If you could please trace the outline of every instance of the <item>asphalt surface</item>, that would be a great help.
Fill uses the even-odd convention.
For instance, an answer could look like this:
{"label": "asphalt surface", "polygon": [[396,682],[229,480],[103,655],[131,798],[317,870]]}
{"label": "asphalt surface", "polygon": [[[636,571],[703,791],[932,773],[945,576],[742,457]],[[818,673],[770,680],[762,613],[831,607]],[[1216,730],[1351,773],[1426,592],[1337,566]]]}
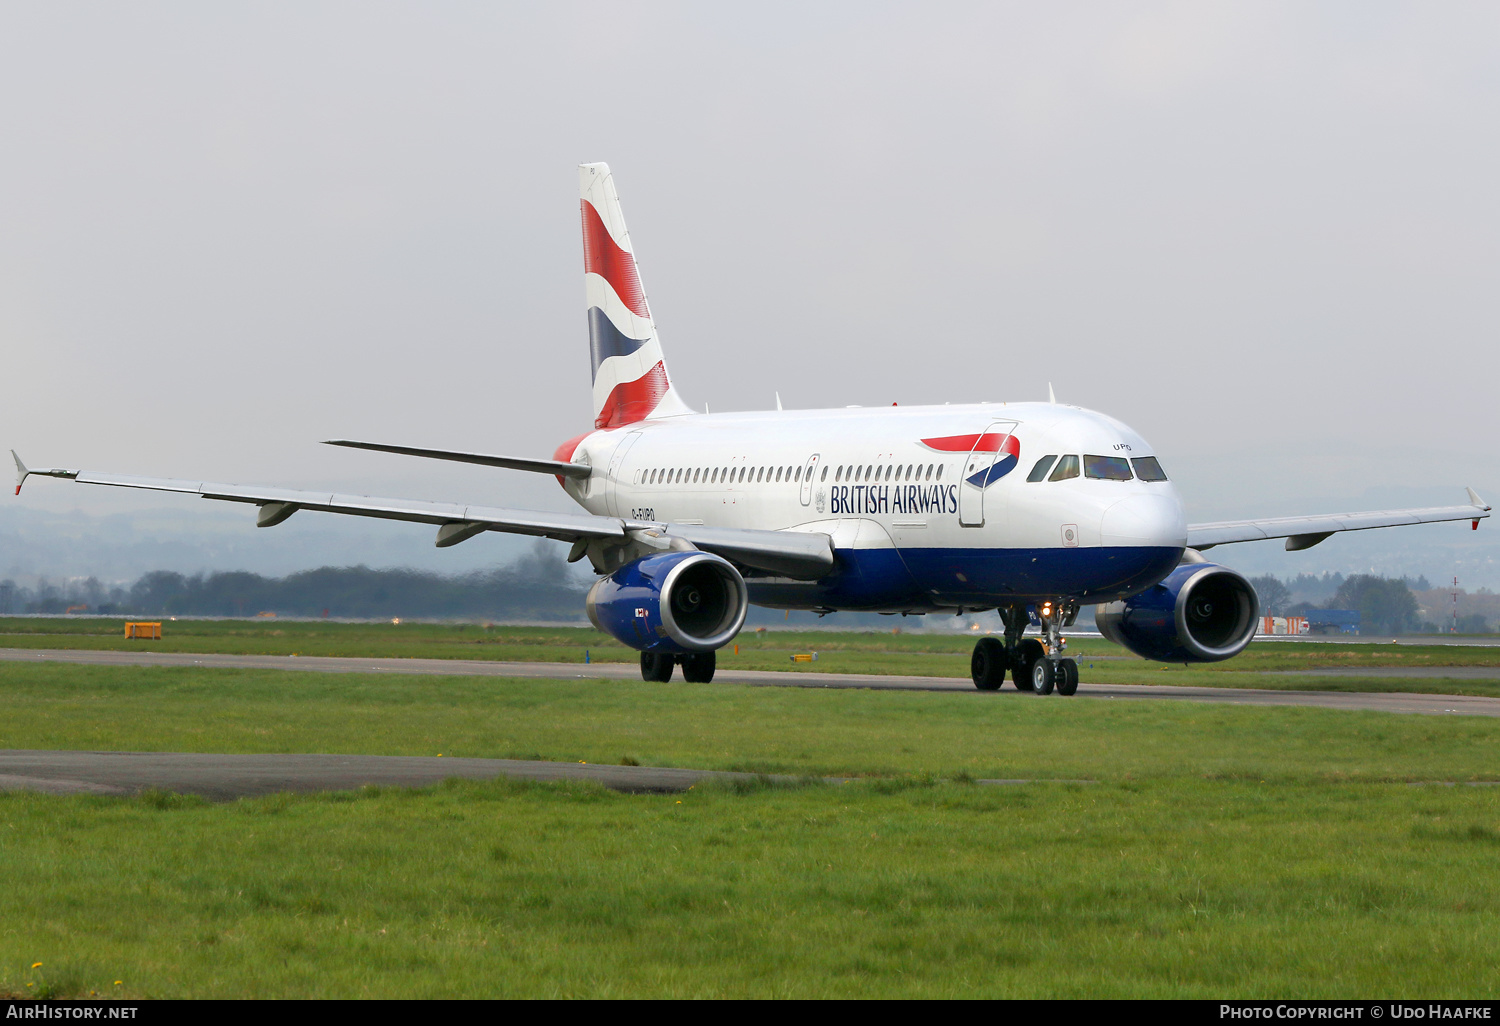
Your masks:
{"label": "asphalt surface", "polygon": [[1260,671],[1265,674],[1298,677],[1354,677],[1379,678],[1500,680],[1500,666],[1415,666],[1411,667],[1340,667],[1318,668],[1290,671]]}
{"label": "asphalt surface", "polygon": [[[0,647],[0,661],[38,662],[47,661],[110,666],[171,666],[292,670],[318,672],[508,677],[583,680],[639,680],[638,666],[622,663],[583,664],[473,661],[430,659],[388,659],[111,651],[14,649]],[[1221,704],[1304,707],[1442,715],[1500,716],[1500,698],[1408,693],[1364,693],[1188,687],[1165,685],[1108,685],[1081,683],[1076,697],[1115,700],[1183,700]],[[999,692],[979,693],[968,680],[957,678],[720,669],[714,682],[759,686],[951,692],[967,694],[981,700],[1067,700],[1055,695],[1047,699],[1014,691],[1009,684]],[[1459,670],[1492,668],[1422,668],[1416,669],[1394,668],[1326,671],[1329,675],[1413,677],[1418,676],[1459,677]],[[1298,675],[1323,671],[1287,671]]]}

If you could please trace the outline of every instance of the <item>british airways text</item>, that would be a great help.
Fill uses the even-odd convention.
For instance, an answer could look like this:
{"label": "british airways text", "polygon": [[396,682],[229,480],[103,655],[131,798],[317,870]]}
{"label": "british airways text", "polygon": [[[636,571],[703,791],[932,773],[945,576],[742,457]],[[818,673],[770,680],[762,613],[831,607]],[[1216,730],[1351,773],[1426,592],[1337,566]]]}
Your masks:
{"label": "british airways text", "polygon": [[831,514],[928,513],[955,513],[958,509],[956,485],[861,485],[851,486],[844,485],[831,487]]}

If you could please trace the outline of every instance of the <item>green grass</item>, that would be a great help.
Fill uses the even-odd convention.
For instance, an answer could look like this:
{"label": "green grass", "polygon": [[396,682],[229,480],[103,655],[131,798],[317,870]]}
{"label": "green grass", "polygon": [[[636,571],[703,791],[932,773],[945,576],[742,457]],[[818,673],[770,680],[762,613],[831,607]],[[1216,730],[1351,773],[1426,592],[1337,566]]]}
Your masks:
{"label": "green grass", "polygon": [[[636,662],[637,652],[590,628],[414,623],[356,623],[268,620],[166,621],[162,641],[125,640],[117,619],[0,618],[0,647],[20,648],[183,652],[582,663],[586,651],[593,662]],[[1235,659],[1216,664],[1172,667],[1142,660],[1099,638],[1071,641],[1068,651],[1081,662],[1085,682],[1327,691],[1408,692],[1500,697],[1500,679],[1275,676],[1280,671],[1318,668],[1500,666],[1500,648],[1442,646],[1257,642]],[[914,633],[750,631],[718,654],[723,669],[930,676],[967,679],[974,636],[960,634]],[[792,653],[818,652],[817,662],[792,663]]]}
{"label": "green grass", "polygon": [[[0,647],[90,649],[398,658],[407,657],[509,661],[583,662],[585,649],[593,661],[634,662],[638,653],[590,627],[532,627],[446,623],[352,623],[280,620],[165,620],[161,641],[125,640],[123,618],[0,618]],[[910,632],[896,623],[891,632],[747,631],[718,654],[725,664],[750,669],[907,674],[966,677],[976,634]],[[1309,643],[1258,641],[1234,660],[1197,668],[1199,672],[1250,672],[1338,667],[1500,666],[1500,648],[1401,644]],[[1082,660],[1103,659],[1132,674],[1157,667],[1100,638],[1081,638],[1069,642],[1069,653]],[[818,663],[791,664],[791,654],[817,651]]]}
{"label": "green grass", "polygon": [[1500,721],[1478,717],[1441,717],[1192,703],[1045,699],[1009,692],[999,694],[764,688],[629,681],[400,676],[193,668],[137,668],[0,663],[0,748],[238,752],[311,752],[529,758],[689,767],[791,774],[1089,778],[1108,779],[1179,777],[1228,779],[1401,781],[1427,779],[1500,779]]}
{"label": "green grass", "polygon": [[620,796],[589,786],[454,783],[431,791],[269,798],[215,807],[156,794],[133,800],[1,795],[0,993],[138,997],[1054,997],[1346,998],[1352,996],[1493,999],[1500,990],[1493,967],[1500,950],[1500,822],[1494,793],[1477,789],[1158,781],[1094,786],[998,788],[956,783],[693,791],[682,797]]}
{"label": "green grass", "polygon": [[[1167,702],[1068,701],[1024,696],[174,668],[121,668],[0,663],[0,748],[508,756],[862,777],[846,785],[703,787],[678,796],[622,796],[588,785],[453,782],[432,790],[273,797],[217,805],[159,792],[128,799],[0,794],[0,995],[162,997],[446,996],[1495,997],[1500,942],[1500,788],[1416,786],[1406,782],[1500,778],[1500,720]],[[1085,778],[1095,785],[976,786],[986,777]]]}

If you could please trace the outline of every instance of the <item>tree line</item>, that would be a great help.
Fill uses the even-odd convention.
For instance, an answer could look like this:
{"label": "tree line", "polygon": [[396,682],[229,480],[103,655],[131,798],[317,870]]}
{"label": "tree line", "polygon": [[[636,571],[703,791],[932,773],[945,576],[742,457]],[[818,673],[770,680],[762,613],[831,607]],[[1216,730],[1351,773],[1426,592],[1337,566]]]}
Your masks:
{"label": "tree line", "polygon": [[[1438,624],[1424,617],[1414,591],[1427,592],[1432,588],[1425,576],[1393,578],[1362,574],[1345,577],[1340,574],[1325,575],[1321,578],[1304,574],[1286,581],[1270,575],[1251,578],[1251,582],[1260,600],[1262,616],[1305,616],[1314,621],[1318,610],[1358,610],[1361,634],[1398,634],[1445,633],[1451,624]],[[1490,633],[1494,629],[1482,614],[1471,614],[1458,618],[1458,633]],[[1333,592],[1320,602],[1306,597],[1309,591],[1326,593]]]}
{"label": "tree line", "polygon": [[457,576],[410,569],[374,569],[364,566],[318,568],[277,578],[241,571],[186,575],[169,571],[151,571],[128,586],[105,586],[93,578],[57,585],[43,581],[31,589],[10,581],[0,582],[0,613],[77,613],[94,615],[161,616],[175,615],[245,617],[268,611],[282,616],[367,618],[404,617],[456,617],[573,622],[582,620],[587,583],[578,579],[561,559],[538,553],[505,567]]}

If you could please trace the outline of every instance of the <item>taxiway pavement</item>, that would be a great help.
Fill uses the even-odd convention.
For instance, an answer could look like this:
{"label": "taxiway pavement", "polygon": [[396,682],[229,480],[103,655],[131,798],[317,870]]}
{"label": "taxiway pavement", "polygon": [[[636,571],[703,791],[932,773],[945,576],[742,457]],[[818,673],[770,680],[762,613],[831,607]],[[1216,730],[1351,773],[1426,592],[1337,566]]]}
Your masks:
{"label": "taxiway pavement", "polygon": [[[551,663],[426,659],[393,659],[116,651],[0,648],[0,662],[60,662],[92,665],[275,669],[313,672],[540,678],[567,680],[639,680],[639,668],[629,663]],[[1076,697],[1105,700],[1171,700],[1240,705],[1287,706],[1441,715],[1471,715],[1500,717],[1500,698],[1395,692],[1363,693],[1080,683]],[[967,679],[939,677],[719,669],[714,682],[758,686],[954,692],[989,699],[1038,700],[1035,696],[1017,692],[1008,685],[999,692],[981,693]],[[1293,673],[1388,677],[1494,677],[1496,668],[1424,667],[1320,671],[1289,671]],[[1485,674],[1470,674],[1464,670],[1486,670]]]}

